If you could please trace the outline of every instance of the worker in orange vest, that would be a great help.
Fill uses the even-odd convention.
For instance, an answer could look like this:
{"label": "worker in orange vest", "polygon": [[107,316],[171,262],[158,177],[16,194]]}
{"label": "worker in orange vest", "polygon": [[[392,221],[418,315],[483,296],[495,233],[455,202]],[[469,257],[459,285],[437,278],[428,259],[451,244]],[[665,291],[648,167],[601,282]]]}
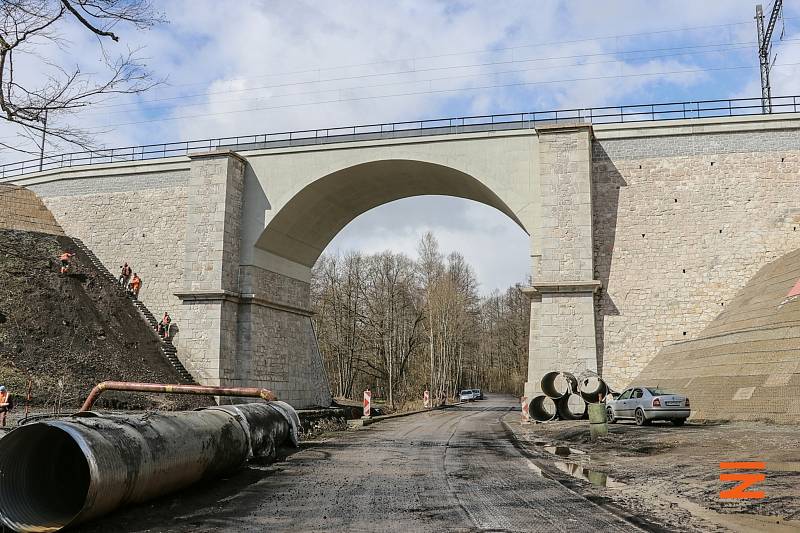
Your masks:
{"label": "worker in orange vest", "polygon": [[171,319],[167,312],[165,312],[163,317],[161,321],[158,325],[158,333],[162,338],[167,339],[169,336],[169,330]]}
{"label": "worker in orange vest", "polygon": [[69,268],[69,262],[71,258],[75,256],[75,253],[68,251],[66,251],[60,255],[59,258],[61,262],[61,266],[60,271],[61,274],[66,274]]}
{"label": "worker in orange vest", "polygon": [[140,278],[137,273],[134,273],[132,278],[129,284],[129,288],[130,292],[134,297],[134,298],[138,299],[138,295],[141,287],[142,282]]}
{"label": "worker in orange vest", "polygon": [[1,423],[4,428],[6,424],[6,417],[8,411],[12,410],[13,406],[11,400],[9,391],[7,391],[5,386],[0,386],[0,405]]}

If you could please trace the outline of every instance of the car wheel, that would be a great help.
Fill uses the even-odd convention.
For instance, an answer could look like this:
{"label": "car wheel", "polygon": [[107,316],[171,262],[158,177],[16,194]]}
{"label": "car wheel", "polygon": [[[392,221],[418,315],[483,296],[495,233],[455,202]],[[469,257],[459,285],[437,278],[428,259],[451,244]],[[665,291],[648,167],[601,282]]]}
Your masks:
{"label": "car wheel", "polygon": [[613,424],[617,422],[617,420],[615,416],[614,415],[612,407],[608,407],[607,410],[607,422]]}
{"label": "car wheel", "polygon": [[643,411],[641,408],[637,408],[635,412],[635,421],[638,426],[650,425],[649,424],[649,420],[647,420]]}
{"label": "car wheel", "polygon": [[676,426],[683,426],[686,420],[685,418],[676,418],[671,420],[672,424]]}

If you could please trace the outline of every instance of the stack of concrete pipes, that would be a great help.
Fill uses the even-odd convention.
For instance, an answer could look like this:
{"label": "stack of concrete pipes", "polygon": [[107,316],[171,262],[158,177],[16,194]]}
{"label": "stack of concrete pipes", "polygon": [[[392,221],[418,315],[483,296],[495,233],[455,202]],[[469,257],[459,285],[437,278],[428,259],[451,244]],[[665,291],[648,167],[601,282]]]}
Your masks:
{"label": "stack of concrete pipes", "polygon": [[535,420],[542,422],[559,419],[566,420],[579,420],[587,417],[587,404],[600,402],[609,391],[605,382],[596,374],[592,372],[584,372],[577,377],[569,372],[554,371],[548,373],[542,378],[541,387],[543,394],[536,396],[530,401],[529,408],[530,416]]}

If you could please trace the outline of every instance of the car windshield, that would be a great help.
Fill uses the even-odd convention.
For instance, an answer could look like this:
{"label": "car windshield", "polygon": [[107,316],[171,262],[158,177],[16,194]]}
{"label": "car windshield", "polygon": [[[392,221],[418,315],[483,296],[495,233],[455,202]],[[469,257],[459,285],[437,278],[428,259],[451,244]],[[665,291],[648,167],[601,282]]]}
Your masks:
{"label": "car windshield", "polygon": [[648,386],[647,390],[654,396],[671,395],[675,394],[674,393],[666,391],[662,389],[656,388],[649,388]]}

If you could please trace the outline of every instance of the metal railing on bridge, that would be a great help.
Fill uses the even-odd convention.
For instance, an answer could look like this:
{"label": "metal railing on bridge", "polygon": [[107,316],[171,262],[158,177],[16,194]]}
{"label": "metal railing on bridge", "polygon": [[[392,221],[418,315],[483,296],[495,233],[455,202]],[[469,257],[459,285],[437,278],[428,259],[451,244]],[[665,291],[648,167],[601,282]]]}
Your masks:
{"label": "metal railing on bridge", "polygon": [[[241,151],[265,148],[304,146],[366,140],[535,128],[537,124],[560,122],[579,122],[599,124],[754,115],[762,114],[761,98],[709,100],[556,110],[432,119],[272,133],[92,150],[50,155],[40,158],[0,165],[0,179],[47,170],[106,163],[139,161],[180,156],[223,148]],[[800,109],[800,96],[772,97],[772,114],[795,113]]]}

